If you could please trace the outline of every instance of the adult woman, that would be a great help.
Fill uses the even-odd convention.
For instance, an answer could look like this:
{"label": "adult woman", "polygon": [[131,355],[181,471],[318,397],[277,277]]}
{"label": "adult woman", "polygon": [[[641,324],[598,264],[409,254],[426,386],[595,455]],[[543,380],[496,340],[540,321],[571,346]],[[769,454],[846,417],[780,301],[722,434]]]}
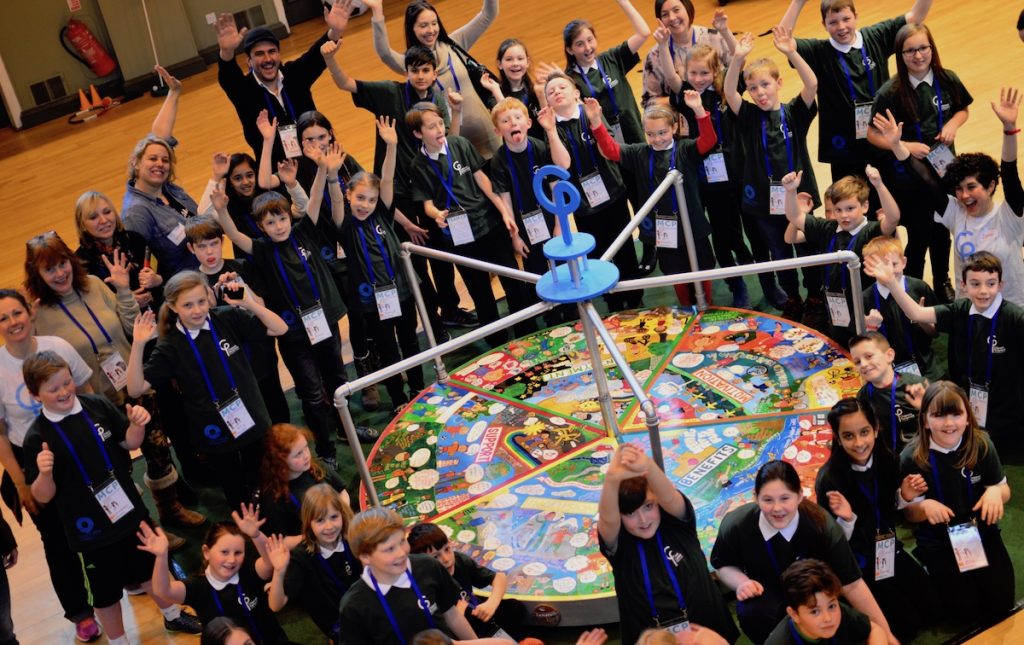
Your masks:
{"label": "adult woman", "polygon": [[[502,143],[495,133],[484,100],[488,97],[481,97],[473,86],[462,52],[470,49],[497,17],[499,0],[484,0],[481,11],[466,24],[449,34],[446,30],[434,6],[425,0],[412,0],[406,7],[404,22],[406,48],[416,45],[423,45],[433,50],[437,61],[437,82],[446,89],[453,89],[463,95],[461,128],[459,134],[472,142],[482,156],[489,159]],[[386,66],[405,76],[404,53],[391,49],[385,25],[381,0],[370,0],[364,3],[372,10],[373,37],[375,50]]]}
{"label": "adult woman", "polygon": [[[58,336],[67,340],[93,371],[89,382],[95,392],[103,395],[119,406],[126,402],[127,361],[131,348],[127,338],[140,308],[130,288],[127,258],[115,249],[112,260],[100,257],[110,275],[105,281],[87,273],[78,258],[56,233],[50,232],[31,238],[26,244],[25,287],[30,297],[40,302],[35,325],[40,334]],[[146,481],[152,491],[161,520],[185,526],[197,526],[205,522],[205,517],[180,505],[177,488],[178,474],[171,459],[169,444],[160,423],[154,422],[148,427],[141,449],[146,461]],[[157,406],[147,400],[145,408],[152,410]],[[113,294],[103,282],[111,284],[117,290]]]}
{"label": "adult woman", "polygon": [[[655,31],[655,38],[659,44],[652,48],[645,59],[643,69],[643,90],[640,103],[645,107],[661,98],[668,98],[676,105],[682,81],[686,79],[685,64],[687,53],[691,47],[704,43],[717,51],[724,68],[728,67],[736,41],[727,24],[727,17],[721,8],[715,12],[711,28],[693,25],[695,10],[692,0],[654,0],[654,13],[661,26]],[[666,69],[665,61],[672,61],[672,69]],[[663,55],[662,48],[668,48],[667,60]]]}
{"label": "adult woman", "polygon": [[175,167],[175,155],[172,143],[172,132],[181,92],[181,83],[160,66],[155,66],[156,70],[164,80],[170,91],[152,125],[152,132],[138,142],[133,150],[128,163],[128,185],[122,208],[125,229],[141,233],[158,261],[158,270],[164,279],[183,269],[195,269],[198,265],[197,259],[185,248],[184,219],[197,213],[197,204],[181,187],[173,183]]}
{"label": "adult woman", "polygon": [[34,500],[24,474],[23,440],[40,407],[25,390],[21,365],[27,357],[41,350],[55,351],[68,362],[73,379],[81,392],[92,392],[89,382],[92,372],[70,344],[60,338],[50,336],[36,337],[33,324],[34,311],[22,294],[12,289],[0,289],[0,336],[5,344],[0,349],[0,464],[4,469],[0,493],[18,521],[22,521],[22,508],[26,511],[40,534],[51,582],[67,619],[76,625],[76,638],[82,642],[94,641],[102,633],[90,605],[84,574],[77,553],[71,550],[55,506],[40,506]]}

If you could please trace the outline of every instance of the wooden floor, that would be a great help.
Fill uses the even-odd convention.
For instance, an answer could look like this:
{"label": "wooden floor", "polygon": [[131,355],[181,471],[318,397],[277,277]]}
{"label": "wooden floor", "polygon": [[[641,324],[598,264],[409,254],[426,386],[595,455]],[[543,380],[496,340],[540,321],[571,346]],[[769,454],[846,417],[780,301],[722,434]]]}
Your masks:
{"label": "wooden floor", "polygon": [[[136,140],[146,134],[161,100],[145,97],[115,109],[102,118],[76,127],[59,120],[24,132],[0,131],[0,194],[9,205],[0,242],[0,288],[20,285],[23,279],[24,241],[41,232],[54,229],[74,246],[73,206],[78,195],[89,189],[101,190],[118,206],[124,193],[127,157]],[[977,101],[957,140],[960,151],[982,151],[997,156],[1001,140],[1000,128],[987,104],[998,97],[1000,84],[1024,83],[1019,67],[1024,48],[1015,31],[1018,5],[1002,0],[977,0],[967,3],[937,1],[928,22],[936,36],[944,65],[957,72]],[[585,17],[594,23],[602,48],[621,42],[631,32],[614,2],[572,3],[562,0],[505,0],[498,20],[472,50],[476,57],[490,65],[500,40],[515,35],[530,47],[533,61],[562,62],[561,27],[572,18]],[[216,66],[187,80],[175,134],[180,141],[176,181],[198,200],[210,172],[210,159],[215,152],[246,150],[235,115],[216,83]],[[73,641],[72,626],[61,618],[61,610],[50,587],[37,534],[32,527],[16,529],[22,559],[10,572],[15,626],[22,643],[64,643]],[[372,164],[373,124],[370,114],[354,108],[350,97],[337,90],[325,75],[314,88],[318,107],[333,121],[338,139],[365,165]],[[380,63],[372,49],[368,15],[352,21],[339,57],[354,78],[372,80],[397,77]],[[785,10],[786,0],[735,0],[727,6],[733,30],[760,33],[770,28]],[[144,596],[130,599],[132,611],[126,611],[131,639],[145,643],[196,642],[193,638],[166,636],[150,601]],[[448,30],[456,29],[480,9],[476,0],[442,0],[436,2]],[[893,3],[860,0],[860,24],[867,24],[909,9],[910,0]],[[312,22],[297,26],[292,37],[281,43],[285,59],[296,56],[320,35],[320,25]],[[810,0],[797,26],[797,36],[823,37],[816,1]],[[1024,642],[1024,626],[1015,623],[995,629],[979,643]],[[403,45],[401,18],[404,2],[388,1],[389,30],[396,50]],[[696,0],[697,24],[709,24],[717,2]],[[754,53],[781,59],[767,38],[761,38]],[[786,98],[796,91],[798,81],[791,69],[784,68]],[[653,22],[651,1],[638,6],[644,17]],[[629,77],[634,88],[640,89],[640,74]],[[828,179],[828,171],[820,168],[819,177]],[[586,13],[580,16],[575,8],[586,6]],[[816,134],[812,133],[811,149],[816,149]]]}

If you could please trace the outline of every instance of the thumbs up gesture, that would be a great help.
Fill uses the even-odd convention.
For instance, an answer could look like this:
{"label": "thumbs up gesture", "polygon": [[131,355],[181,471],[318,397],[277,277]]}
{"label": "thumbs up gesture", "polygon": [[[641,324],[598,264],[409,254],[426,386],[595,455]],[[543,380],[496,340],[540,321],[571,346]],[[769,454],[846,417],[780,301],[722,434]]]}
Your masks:
{"label": "thumbs up gesture", "polygon": [[49,449],[48,444],[44,442],[41,450],[38,454],[36,459],[38,470],[41,475],[48,475],[52,474],[54,463],[54,453]]}

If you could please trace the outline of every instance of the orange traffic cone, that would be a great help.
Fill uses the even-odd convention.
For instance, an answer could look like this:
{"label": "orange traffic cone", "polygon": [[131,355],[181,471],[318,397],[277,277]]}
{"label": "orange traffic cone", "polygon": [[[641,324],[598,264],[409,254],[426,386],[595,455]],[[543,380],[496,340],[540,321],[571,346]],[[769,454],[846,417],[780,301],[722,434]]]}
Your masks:
{"label": "orange traffic cone", "polygon": [[84,112],[91,110],[92,106],[90,104],[89,100],[82,89],[79,89],[80,107],[79,111]]}
{"label": "orange traffic cone", "polygon": [[95,108],[105,107],[111,103],[111,98],[101,98],[97,90],[93,84],[90,84],[90,90],[92,102],[92,107]]}

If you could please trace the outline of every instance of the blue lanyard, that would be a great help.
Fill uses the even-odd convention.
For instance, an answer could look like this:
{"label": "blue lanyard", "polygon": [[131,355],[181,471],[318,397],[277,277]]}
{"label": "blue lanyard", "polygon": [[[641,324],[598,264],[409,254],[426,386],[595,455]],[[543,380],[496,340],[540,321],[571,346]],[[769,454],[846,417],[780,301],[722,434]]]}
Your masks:
{"label": "blue lanyard", "polygon": [[[847,61],[843,53],[836,49],[837,57],[842,68],[846,79],[852,103],[856,104],[858,100],[856,90]],[[875,86],[867,55],[864,46],[860,50],[864,66],[866,79],[868,83],[869,90],[869,94],[867,98],[873,98],[875,94]]]}
{"label": "blue lanyard", "polygon": [[[395,273],[390,262],[388,252],[383,240],[373,223],[372,218],[370,221],[370,227],[373,232],[376,242],[381,253],[387,274],[391,282],[395,283]],[[362,224],[357,224],[356,229],[360,242],[371,284],[376,285],[376,281],[371,257],[369,253],[364,233]]]}
{"label": "blue lanyard", "polygon": [[871,493],[865,486],[858,482],[857,485],[861,492],[871,505],[875,512],[876,518],[876,533],[882,531],[882,521],[879,501],[878,484],[878,474],[877,470],[873,466],[871,470],[873,477],[873,484]]}
{"label": "blue lanyard", "polygon": [[[890,426],[892,442],[891,446],[894,453],[898,455],[897,430],[896,397],[896,391],[899,374],[894,371],[893,379],[890,388]],[[868,388],[869,398],[874,396],[875,388],[873,384],[868,383]]]}
{"label": "blue lanyard", "polygon": [[[520,187],[518,181],[513,158],[507,144],[504,148],[510,176],[512,188],[512,195],[520,213],[524,212],[525,208],[519,192]],[[527,139],[526,151],[528,159],[528,165],[532,178],[534,166],[534,160],[532,148],[532,143]]]}
{"label": "blue lanyard", "polygon": [[[773,180],[774,175],[769,152],[768,139],[768,114],[762,113],[762,142],[765,166],[769,181]],[[793,172],[794,166],[791,138],[787,133],[788,131],[786,123],[785,110],[785,106],[781,106],[779,111],[781,124],[781,131],[786,147],[788,167],[788,172]]]}
{"label": "blue lanyard", "polygon": [[[579,110],[580,138],[587,144],[587,148],[595,171],[599,171],[598,161],[594,149],[594,143],[592,137],[586,133],[587,123],[582,104],[579,104]],[[579,150],[570,125],[563,128],[563,132],[572,149],[572,157],[575,162],[578,177],[583,177],[582,165],[579,161]]]}
{"label": "blue lanyard", "polygon": [[[911,358],[916,361],[916,352],[913,345],[912,336],[909,328],[910,324],[909,320],[897,305],[897,311],[900,318],[901,326],[903,330],[904,340],[911,355]],[[872,288],[874,299],[875,309],[881,312],[881,299],[877,282]],[[878,330],[883,334],[887,336],[884,321]]]}
{"label": "blue lanyard", "polygon": [[[599,59],[595,59],[595,63],[601,77],[611,104],[615,124],[619,121],[620,115],[620,111],[611,83],[611,79],[605,72],[601,64]],[[578,62],[576,64],[576,71],[583,79],[592,97],[597,98],[598,93],[592,85],[587,72],[582,69]]]}
{"label": "blue lanyard", "polygon": [[[669,50],[670,54],[670,60],[675,61],[675,52],[673,40],[670,35],[668,43]],[[691,25],[691,46],[696,46],[696,28]],[[687,52],[684,48],[684,54]]]}
{"label": "blue lanyard", "polygon": [[[328,558],[324,558],[319,551],[319,546],[316,546],[317,550],[315,557],[329,577],[342,596],[348,587],[339,579],[328,561]],[[345,561],[345,565],[346,571],[349,575],[353,575],[354,569],[354,563],[347,542],[342,541],[345,548],[342,554]]]}
{"label": "blue lanyard", "polygon": [[[657,186],[655,176],[655,152],[653,148],[648,146],[649,158],[649,176],[651,185],[652,194]],[[676,142],[673,138],[668,165],[668,173],[676,169]],[[675,190],[670,188],[668,192],[671,194],[672,212],[674,214],[679,212],[679,208]]]}
{"label": "blue lanyard", "polygon": [[[414,103],[412,99],[412,95],[410,91],[411,87],[411,83],[407,81],[404,85],[404,91],[406,102],[405,107],[407,112]],[[437,95],[428,90],[428,96],[422,99],[418,99],[424,101],[428,100],[438,106]]]}
{"label": "blue lanyard", "polygon": [[[792,637],[797,645],[805,645],[805,642],[796,629],[792,620],[793,619],[788,619],[788,627]],[[835,637],[829,639],[829,643],[835,643]]]}
{"label": "blue lanyard", "polygon": [[[994,335],[999,314],[998,308],[993,315],[990,324],[990,331],[986,339],[987,353],[985,383],[986,388],[991,382],[993,362],[992,339]],[[967,372],[969,383],[973,382],[973,352],[971,347],[974,342],[974,323],[975,315],[970,315],[968,321],[967,342],[968,346],[967,359]]]}
{"label": "blue lanyard", "polygon": [[[396,636],[402,645],[406,645],[407,642],[389,605],[384,595],[381,591],[378,583],[371,570],[369,576],[379,599]],[[433,616],[429,610],[429,603],[426,598],[422,594],[410,569],[405,572],[409,579],[413,590],[417,598],[417,603],[425,615],[431,628],[435,628],[436,624]]]}
{"label": "blue lanyard", "polygon": [[[253,631],[257,641],[264,642],[260,631],[251,613],[245,600],[240,578],[239,582],[235,585],[238,602],[244,612],[246,619]],[[216,589],[210,586],[211,594],[220,615],[226,614]]]}
{"label": "blue lanyard", "polygon": [[459,201],[453,192],[454,188],[454,170],[451,151],[451,146],[449,145],[446,152],[443,151],[438,154],[445,154],[449,169],[449,176],[447,181],[444,176],[440,164],[429,156],[424,147],[424,153],[427,157],[429,163],[444,187],[446,191],[446,210],[450,210],[453,201],[460,206]]}
{"label": "blue lanyard", "polygon": [[[88,475],[82,462],[74,449],[72,444],[58,422],[52,420],[51,423],[67,447],[87,486],[92,490],[94,485],[91,479]],[[114,470],[107,451],[101,437],[95,424],[83,406],[82,414],[92,431],[92,434],[103,457],[107,469],[112,477],[114,476]]]}
{"label": "blue lanyard", "polygon": [[[937,107],[937,126],[940,133],[944,125],[944,120],[942,106],[942,95],[938,77],[933,73],[933,85],[936,97]],[[923,135],[919,121],[915,126],[919,142],[924,142]]]}
{"label": "blue lanyard", "polygon": [[[263,86],[264,93],[264,97],[268,110],[274,117],[278,116],[277,108],[281,104],[276,100],[271,100],[271,93]],[[294,109],[282,85],[281,94],[281,99],[283,99],[286,114],[293,123],[296,119]]]}
{"label": "blue lanyard", "polygon": [[[764,541],[770,559],[774,569],[779,576],[781,576],[783,571],[783,567],[780,567],[772,546],[771,545],[771,538]],[[800,559],[801,555],[799,553],[795,559]],[[777,531],[776,535],[781,535],[781,531]]]}
{"label": "blue lanyard", "polygon": [[[185,328],[184,334],[190,346],[199,366],[202,375],[208,389],[213,404],[217,406],[219,399],[213,386],[213,384],[196,344],[189,330]],[[238,393],[238,387],[235,381],[225,354],[221,349],[221,342],[213,323],[212,316],[207,318],[209,324],[215,350],[221,362],[231,387],[234,393]]]}
{"label": "blue lanyard", "polygon": [[[451,73],[456,92],[461,92],[461,86],[456,74],[452,61],[452,56],[450,52],[449,53],[447,63],[447,65]],[[444,83],[441,83],[440,79],[436,79],[435,82],[438,87],[443,90],[445,89]]]}
{"label": "blue lanyard", "polygon": [[[838,226],[835,234],[833,235],[827,248],[828,253],[834,252],[839,232]],[[845,292],[847,288],[848,278],[848,274],[845,270],[840,273],[841,289]],[[826,289],[831,282],[832,278],[832,274],[835,269],[835,264],[829,264],[827,270]],[[845,250],[849,251],[853,249],[860,231],[852,236]]]}
{"label": "blue lanyard", "polygon": [[721,98],[717,98],[713,105],[713,110],[711,111],[713,115],[713,121],[718,142],[718,149],[722,149],[725,145],[724,134],[721,123]]}
{"label": "blue lanyard", "polygon": [[[687,606],[678,581],[675,571],[666,554],[661,535],[659,530],[655,535],[664,566],[678,602],[679,608],[685,614]],[[637,547],[644,581],[645,589],[649,604],[652,617],[657,624],[659,616],[655,603],[652,586],[645,553],[642,543],[637,541]]]}
{"label": "blue lanyard", "polygon": [[[289,296],[296,310],[302,313],[302,308],[301,303],[287,274],[280,253],[276,244],[274,244],[273,249],[277,266]],[[289,240],[305,271],[312,292],[313,298],[316,303],[320,303],[320,293],[309,265],[304,256],[300,251],[294,235],[290,235]]]}
{"label": "blue lanyard", "polygon": [[[59,307],[80,331],[86,336],[92,347],[94,354],[99,355],[99,350],[93,338],[62,302],[58,302]],[[112,338],[100,322],[98,318],[83,297],[76,292],[83,305],[98,328],[103,335],[107,343],[112,345]]]}
{"label": "blue lanyard", "polygon": [[[935,488],[938,501],[947,506],[942,489],[941,478],[939,472],[934,450],[929,450],[929,460],[932,471]],[[967,502],[966,506],[968,510],[974,506],[973,494],[972,473],[970,469],[965,467],[962,472],[966,480],[967,496]]]}

